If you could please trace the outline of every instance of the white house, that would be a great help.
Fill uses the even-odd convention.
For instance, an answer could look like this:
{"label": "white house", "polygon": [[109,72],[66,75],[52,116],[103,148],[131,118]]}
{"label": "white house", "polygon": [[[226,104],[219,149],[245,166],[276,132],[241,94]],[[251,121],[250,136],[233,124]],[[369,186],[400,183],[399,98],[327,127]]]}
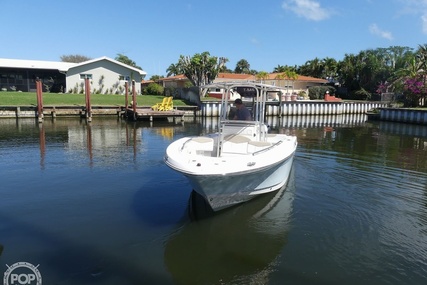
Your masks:
{"label": "white house", "polygon": [[79,63],[75,63],[44,61],[13,59],[8,59],[0,58],[0,90],[27,91],[35,91],[36,87],[35,81],[37,77],[42,80],[44,92],[48,91],[53,92],[70,92],[79,93],[84,91],[84,80],[87,76],[90,80],[92,93],[124,94],[126,80],[131,88],[132,80],[135,80],[135,88],[138,95],[141,91],[141,80],[146,76],[146,72],[107,57],[102,57]]}
{"label": "white house", "polygon": [[125,89],[124,88],[126,80],[131,88],[132,81],[135,81],[136,94],[140,94],[141,90],[141,81],[146,76],[146,72],[107,57],[102,57],[100,58],[94,59],[77,64],[69,68],[66,73],[66,80],[67,92],[72,93],[77,93],[84,90],[84,79],[89,77],[91,86],[91,92],[105,94],[124,94]]}

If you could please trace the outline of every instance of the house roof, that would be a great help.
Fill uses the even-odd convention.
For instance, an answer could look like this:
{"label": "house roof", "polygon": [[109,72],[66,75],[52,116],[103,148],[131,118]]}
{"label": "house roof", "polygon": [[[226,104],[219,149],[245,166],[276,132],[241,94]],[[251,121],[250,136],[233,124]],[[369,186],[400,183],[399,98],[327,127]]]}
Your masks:
{"label": "house roof", "polygon": [[[226,73],[219,73],[215,81],[228,80],[244,80],[253,81],[257,80],[256,76],[249,74]],[[296,81],[301,81],[317,83],[326,83],[329,81],[328,80],[312,77],[300,75],[297,75]],[[165,78],[161,78],[160,81],[169,81],[188,80],[185,76],[185,75],[180,74],[182,75],[177,75]],[[265,80],[278,80],[277,77],[280,73],[270,73],[269,75],[268,73],[268,78]],[[286,78],[285,78],[281,80],[286,80]]]}
{"label": "house roof", "polygon": [[127,68],[139,73],[143,78],[147,74],[146,72],[137,68],[127,65],[123,63],[110,58],[104,56],[99,58],[89,60],[84,62],[78,63],[47,61],[32,60],[12,59],[0,58],[0,68],[12,68],[35,69],[40,69],[57,70],[61,72],[67,72],[69,69],[77,67],[82,66],[95,62],[104,60],[109,61],[113,63]]}
{"label": "house roof", "polygon": [[217,77],[217,79],[222,79],[239,80],[255,80],[255,76],[254,76],[250,74],[246,74],[230,73],[219,73]]}
{"label": "house roof", "polygon": [[164,78],[160,78],[159,81],[173,81],[184,80],[188,80],[186,76],[182,74],[178,75],[177,75]]}
{"label": "house roof", "polygon": [[82,66],[90,64],[96,62],[105,60],[124,67],[132,70],[139,73],[143,78],[147,74],[146,72],[142,70],[131,66],[118,61],[104,56],[99,58],[93,59],[76,64],[75,65],[70,67],[70,69],[73,68]]}
{"label": "house roof", "polygon": [[12,59],[0,58],[0,67],[3,68],[12,68],[35,69],[45,69],[50,70],[48,69],[58,70],[62,72],[66,72],[69,68],[76,65],[76,63],[64,62],[48,61],[30,60],[16,59]]}
{"label": "house roof", "polygon": [[142,79],[141,84],[143,84],[147,85],[151,83],[155,83],[155,81],[151,80],[143,80]]}
{"label": "house roof", "polygon": [[[321,83],[328,83],[329,81],[324,79],[307,76],[299,75],[296,76],[298,77],[294,80],[300,81],[303,81]],[[268,79],[266,80],[278,80],[277,76],[283,73],[270,73],[269,75],[268,73]],[[287,78],[286,76],[285,78],[281,80],[286,80]]]}

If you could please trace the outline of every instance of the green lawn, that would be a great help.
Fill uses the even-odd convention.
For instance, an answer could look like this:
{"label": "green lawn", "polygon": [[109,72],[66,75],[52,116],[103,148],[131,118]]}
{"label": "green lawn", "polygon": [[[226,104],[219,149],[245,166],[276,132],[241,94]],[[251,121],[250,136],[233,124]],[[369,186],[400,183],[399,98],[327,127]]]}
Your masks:
{"label": "green lawn", "polygon": [[[35,92],[14,92],[2,91],[0,94],[0,106],[22,106],[37,105],[37,98]],[[60,106],[81,105],[85,105],[85,94],[71,94],[43,93],[43,106]],[[92,106],[124,106],[125,102],[125,95],[91,94],[91,102]],[[140,106],[151,106],[162,101],[163,96],[151,95],[137,95],[137,104]],[[174,106],[183,106],[187,105],[185,102],[179,99],[174,99],[173,102]],[[129,93],[129,103],[132,99],[132,97]]]}

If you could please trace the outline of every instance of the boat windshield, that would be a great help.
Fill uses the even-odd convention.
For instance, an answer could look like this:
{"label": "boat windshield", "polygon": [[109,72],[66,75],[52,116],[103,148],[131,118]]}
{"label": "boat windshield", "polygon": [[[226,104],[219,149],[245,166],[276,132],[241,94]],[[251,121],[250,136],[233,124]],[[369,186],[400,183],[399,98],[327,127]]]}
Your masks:
{"label": "boat windshield", "polygon": [[250,110],[252,116],[252,120],[264,124],[264,112],[267,99],[267,93],[275,92],[276,93],[281,91],[280,87],[252,81],[244,82],[238,81],[240,82],[219,82],[201,86],[202,97],[209,92],[209,90],[222,90],[221,102],[220,119],[222,121],[230,120],[229,115],[233,105],[234,101],[230,101],[230,94],[238,93],[245,106]]}

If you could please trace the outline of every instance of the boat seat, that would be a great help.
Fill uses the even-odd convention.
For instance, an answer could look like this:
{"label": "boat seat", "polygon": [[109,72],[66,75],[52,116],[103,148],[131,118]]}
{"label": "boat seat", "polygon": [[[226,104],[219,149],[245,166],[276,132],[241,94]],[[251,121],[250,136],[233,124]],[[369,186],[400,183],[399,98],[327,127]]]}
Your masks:
{"label": "boat seat", "polygon": [[262,147],[271,146],[271,143],[263,141],[251,141],[247,143],[249,144],[247,145],[254,145],[252,146]]}
{"label": "boat seat", "polygon": [[252,141],[248,142],[248,147],[247,151],[250,153],[256,152],[266,148],[272,145],[271,143],[264,141]]}
{"label": "boat seat", "polygon": [[237,153],[246,154],[247,152],[247,145],[250,140],[251,139],[247,137],[242,135],[228,135],[224,137],[224,139],[222,147],[222,152],[229,153]]}
{"label": "boat seat", "polygon": [[246,143],[250,141],[250,138],[247,137],[242,135],[228,135],[224,137],[224,141],[235,143]]}
{"label": "boat seat", "polygon": [[184,144],[183,148],[188,154],[193,155],[198,155],[211,156],[214,149],[214,139],[212,138],[200,136],[201,137],[194,137],[190,139]]}
{"label": "boat seat", "polygon": [[199,143],[210,143],[212,142],[213,144],[213,138],[206,137],[200,136],[199,137],[195,137],[191,139],[191,141]]}

